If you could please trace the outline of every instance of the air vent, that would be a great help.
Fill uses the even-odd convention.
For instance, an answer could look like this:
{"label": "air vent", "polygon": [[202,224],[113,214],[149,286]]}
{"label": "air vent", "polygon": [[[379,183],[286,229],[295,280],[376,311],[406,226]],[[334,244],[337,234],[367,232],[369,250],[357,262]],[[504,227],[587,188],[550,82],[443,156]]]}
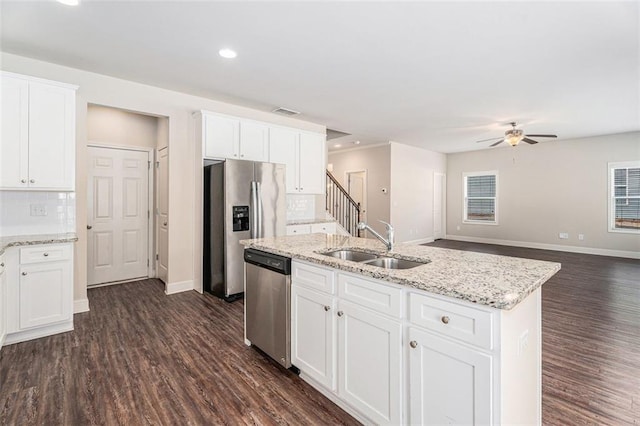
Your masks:
{"label": "air vent", "polygon": [[272,112],[279,114],[289,116],[298,115],[301,113],[300,112],[289,109],[282,107],[281,107],[274,109]]}
{"label": "air vent", "polygon": [[333,129],[326,128],[327,136],[327,140],[330,140],[338,138],[345,136],[349,136],[351,134]]}

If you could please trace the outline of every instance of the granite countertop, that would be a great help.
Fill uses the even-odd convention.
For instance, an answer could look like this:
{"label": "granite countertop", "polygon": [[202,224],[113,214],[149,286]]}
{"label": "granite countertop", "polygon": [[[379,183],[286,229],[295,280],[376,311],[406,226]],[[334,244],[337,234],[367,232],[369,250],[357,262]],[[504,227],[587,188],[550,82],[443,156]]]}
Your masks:
{"label": "granite countertop", "polygon": [[291,220],[287,221],[286,225],[301,225],[310,224],[329,223],[336,222],[336,220],[334,219],[302,219],[298,220]]}
{"label": "granite countertop", "polygon": [[[439,248],[400,243],[395,245],[393,251],[387,252],[383,244],[376,240],[336,235],[309,234],[246,240],[240,241],[244,246],[347,271],[441,295],[447,296],[500,309],[511,309],[523,300],[556,273],[562,267],[559,263]],[[429,260],[429,263],[411,269],[399,270],[388,270],[374,266],[325,256],[319,253],[344,248],[352,248],[409,260]]]}
{"label": "granite countertop", "polygon": [[0,255],[3,254],[6,248],[14,246],[34,245],[47,244],[54,244],[59,243],[74,242],[78,240],[76,233],[64,233],[60,234],[46,234],[24,235],[10,236],[0,237]]}

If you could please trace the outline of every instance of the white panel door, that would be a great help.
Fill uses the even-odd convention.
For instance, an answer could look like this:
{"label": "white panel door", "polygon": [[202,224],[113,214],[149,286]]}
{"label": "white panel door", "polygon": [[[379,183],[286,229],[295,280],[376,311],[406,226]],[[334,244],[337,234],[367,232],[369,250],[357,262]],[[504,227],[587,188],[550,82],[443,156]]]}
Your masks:
{"label": "white panel door", "polygon": [[0,188],[13,189],[27,188],[28,184],[28,154],[29,144],[28,135],[29,93],[29,87],[28,82],[22,79],[14,78],[3,74],[1,78],[1,109],[0,126],[1,130],[0,149]]}
{"label": "white panel door", "polygon": [[366,415],[377,424],[401,424],[402,325],[398,320],[393,320],[348,302],[338,301],[338,346],[339,396]]}
{"label": "white panel door", "polygon": [[149,193],[148,170],[148,153],[141,151],[93,147],[89,147],[88,188],[88,226],[92,226],[88,233],[88,285],[148,277],[148,199]]}
{"label": "white panel door", "polygon": [[286,193],[299,193],[298,184],[299,179],[298,174],[298,141],[299,133],[294,130],[283,128],[272,127],[270,130],[269,141],[269,162],[274,163],[286,164]]}
{"label": "white panel door", "polygon": [[335,390],[335,365],[334,344],[336,337],[335,299],[331,296],[306,289],[294,284],[292,288],[291,320],[291,348],[292,364],[330,390]]}
{"label": "white panel door", "polygon": [[446,179],[444,174],[440,173],[434,173],[434,184],[433,207],[433,216],[434,220],[433,227],[433,239],[440,239],[445,237],[445,226],[444,224],[445,212]]}
{"label": "white panel door", "polygon": [[410,326],[409,338],[410,424],[473,425],[487,425],[492,423],[491,412],[492,402],[491,357],[479,351],[474,350]]}
{"label": "white panel door", "polygon": [[325,159],[326,155],[325,150],[325,136],[321,134],[300,132],[299,153],[299,192],[310,194],[325,194]]}
{"label": "white panel door", "polygon": [[19,298],[19,328],[23,329],[45,325],[70,319],[72,315],[73,286],[72,282],[71,261],[53,262],[25,265],[20,267]]}
{"label": "white panel door", "polygon": [[240,121],[236,119],[212,115],[203,115],[204,129],[204,158],[224,158],[239,159],[239,125]]}
{"label": "white panel door", "polygon": [[158,151],[158,158],[156,174],[157,182],[156,213],[157,244],[156,253],[156,274],[163,282],[168,283],[168,201],[169,185],[168,174],[169,176],[168,163],[169,157],[168,152],[168,148],[164,148]]}
{"label": "white panel door", "polygon": [[29,187],[33,189],[65,189],[72,190],[75,185],[75,166],[74,162],[75,154],[75,91],[71,89],[31,82],[29,88]]}
{"label": "white panel door", "polygon": [[255,122],[243,122],[240,123],[240,159],[254,161],[259,161],[263,162],[268,160],[268,151],[269,129],[267,125]]}

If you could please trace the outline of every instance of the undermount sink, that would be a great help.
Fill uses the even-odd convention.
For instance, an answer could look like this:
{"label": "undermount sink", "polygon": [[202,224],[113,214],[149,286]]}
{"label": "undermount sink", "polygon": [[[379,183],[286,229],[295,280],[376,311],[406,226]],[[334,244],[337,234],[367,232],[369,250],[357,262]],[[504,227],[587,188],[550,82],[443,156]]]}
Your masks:
{"label": "undermount sink", "polygon": [[419,262],[401,259],[392,258],[388,257],[380,257],[374,259],[362,262],[362,263],[379,267],[387,269],[409,269],[423,265],[429,262]]}
{"label": "undermount sink", "polygon": [[348,250],[339,250],[323,253],[326,256],[334,257],[343,260],[347,260],[357,262],[362,262],[372,260],[377,258],[377,255],[360,251],[352,250]]}
{"label": "undermount sink", "polygon": [[429,263],[429,261],[420,262],[383,256],[351,249],[343,249],[322,253],[323,255],[340,259],[361,263],[386,269],[409,269]]}

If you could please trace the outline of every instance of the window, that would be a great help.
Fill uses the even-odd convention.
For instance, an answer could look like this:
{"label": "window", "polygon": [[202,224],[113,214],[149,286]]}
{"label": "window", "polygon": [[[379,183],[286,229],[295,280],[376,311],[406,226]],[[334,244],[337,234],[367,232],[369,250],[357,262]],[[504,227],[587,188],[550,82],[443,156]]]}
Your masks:
{"label": "window", "polygon": [[464,173],[464,222],[471,223],[497,224],[497,192],[498,174],[496,170],[491,172],[484,172]]}
{"label": "window", "polygon": [[632,161],[634,162],[614,163],[609,163],[609,230],[616,232],[640,232],[640,161]]}

